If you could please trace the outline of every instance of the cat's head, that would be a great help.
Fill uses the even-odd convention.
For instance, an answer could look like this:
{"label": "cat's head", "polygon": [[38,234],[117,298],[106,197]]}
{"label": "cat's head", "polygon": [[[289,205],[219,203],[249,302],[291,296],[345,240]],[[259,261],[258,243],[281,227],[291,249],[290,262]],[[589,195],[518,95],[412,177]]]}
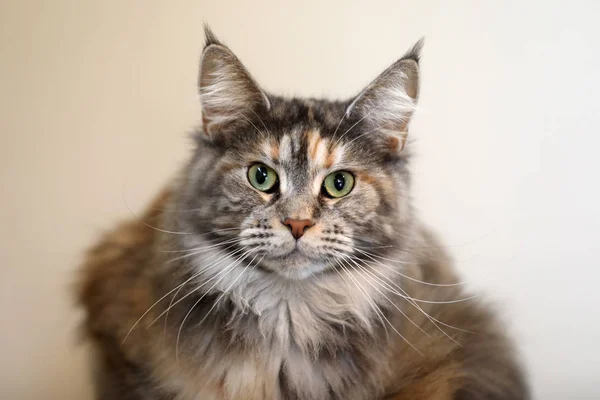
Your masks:
{"label": "cat's head", "polygon": [[262,268],[289,278],[300,279],[337,268],[347,254],[358,255],[394,244],[402,234],[410,217],[406,143],[409,120],[415,108],[418,92],[418,67],[420,43],[386,70],[354,98],[340,102],[309,99],[286,99],[268,94],[260,88],[236,56],[207,29],[207,41],[202,56],[198,83],[202,108],[202,127],[197,135],[198,150],[187,171],[177,217],[177,226],[203,236],[203,242],[254,261]]}

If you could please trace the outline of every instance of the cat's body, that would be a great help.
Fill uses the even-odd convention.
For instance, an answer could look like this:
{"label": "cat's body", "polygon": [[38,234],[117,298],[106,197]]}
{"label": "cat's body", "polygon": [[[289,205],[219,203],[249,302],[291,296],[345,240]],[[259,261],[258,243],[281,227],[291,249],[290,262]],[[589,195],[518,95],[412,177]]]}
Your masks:
{"label": "cat's body", "polygon": [[[384,399],[527,399],[527,390],[511,347],[490,310],[464,293],[440,244],[416,219],[410,205],[405,132],[417,91],[417,51],[410,52],[352,101],[287,100],[263,94],[232,53],[209,34],[203,57],[200,87],[203,104],[203,132],[199,132],[197,153],[175,182],[150,208],[142,220],[122,224],[89,253],[79,296],[87,310],[86,331],[96,350],[98,399],[238,399],[375,400]],[[333,186],[325,184],[332,173]]]}

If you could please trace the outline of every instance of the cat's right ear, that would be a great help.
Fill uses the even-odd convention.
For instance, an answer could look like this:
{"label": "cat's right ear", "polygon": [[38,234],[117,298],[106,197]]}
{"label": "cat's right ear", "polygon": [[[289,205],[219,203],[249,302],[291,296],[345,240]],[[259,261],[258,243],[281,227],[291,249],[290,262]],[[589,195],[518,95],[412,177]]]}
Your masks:
{"label": "cat's right ear", "polygon": [[393,64],[368,85],[350,104],[346,110],[346,116],[353,115],[370,125],[370,129],[396,139],[389,143],[394,143],[394,149],[401,151],[404,147],[408,132],[408,125],[417,104],[419,85],[419,63],[420,53],[423,43],[422,38],[400,59]]}
{"label": "cat's right ear", "polygon": [[240,61],[227,46],[221,43],[211,31],[209,27],[205,26],[206,43],[201,58],[198,85],[202,110],[202,126],[204,133],[213,140],[220,133],[228,130],[237,124],[249,119],[254,113],[270,110],[270,102],[268,97],[259,87]]}

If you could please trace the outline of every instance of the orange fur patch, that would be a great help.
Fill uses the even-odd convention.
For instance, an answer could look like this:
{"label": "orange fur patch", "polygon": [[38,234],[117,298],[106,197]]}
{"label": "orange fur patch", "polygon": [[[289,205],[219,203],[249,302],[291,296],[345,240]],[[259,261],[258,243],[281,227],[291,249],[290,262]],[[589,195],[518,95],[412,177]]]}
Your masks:
{"label": "orange fur patch", "polygon": [[223,175],[235,169],[243,167],[239,164],[235,163],[224,163],[226,164],[222,164],[218,172],[221,175]]}
{"label": "orange fur patch", "polygon": [[270,155],[273,160],[277,160],[279,157],[279,144],[277,143],[273,143],[270,148]]}
{"label": "orange fur patch", "polygon": [[389,149],[393,152],[396,152],[398,149],[400,145],[400,141],[397,137],[391,136],[389,136],[387,140],[387,145]]}
{"label": "orange fur patch", "polygon": [[335,152],[331,152],[331,146],[329,143],[329,139],[323,138],[321,136],[317,130],[309,130],[306,134],[308,158],[312,164],[316,166],[329,168],[335,161]]}
{"label": "orange fur patch", "polygon": [[452,363],[446,366],[439,367],[423,377],[416,379],[395,395],[389,398],[389,400],[452,400],[457,389],[459,389],[462,382],[463,374],[458,363]]}
{"label": "orange fur patch", "polygon": [[329,149],[329,153],[326,159],[325,164],[325,168],[329,168],[328,169],[332,167],[335,161],[335,149]]}
{"label": "orange fur patch", "polygon": [[357,176],[358,179],[369,184],[374,185],[375,185],[377,181],[375,177],[366,173],[358,173]]}
{"label": "orange fur patch", "polygon": [[318,146],[322,139],[318,132],[314,130],[312,130],[307,133],[308,137],[308,145],[307,152],[308,150],[309,159],[314,162],[316,161],[315,159],[317,152]]}

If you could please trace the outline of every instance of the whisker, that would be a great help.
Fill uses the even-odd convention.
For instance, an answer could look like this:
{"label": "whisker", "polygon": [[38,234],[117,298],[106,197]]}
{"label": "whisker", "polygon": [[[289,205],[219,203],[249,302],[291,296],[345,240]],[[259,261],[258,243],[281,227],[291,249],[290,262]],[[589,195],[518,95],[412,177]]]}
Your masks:
{"label": "whisker", "polygon": [[223,245],[228,244],[237,244],[244,240],[237,238],[235,239],[228,240],[218,244],[212,245],[198,249],[194,249],[190,252],[186,254],[173,258],[167,261],[167,263],[171,263],[179,260],[187,258],[210,251],[210,250]]}
{"label": "whisker", "polygon": [[342,117],[338,123],[336,128],[332,136],[331,141],[332,142],[334,140],[338,130],[341,125],[343,121],[346,117],[346,113],[344,112],[342,116]]}
{"label": "whisker", "polygon": [[383,257],[361,250],[356,250],[378,264],[386,268],[402,277],[411,281],[430,286],[439,287],[452,287],[459,286],[467,284],[467,282],[462,282],[446,284],[438,284],[424,281],[414,278],[402,273],[401,272],[382,263],[374,258],[375,257],[394,262],[395,261],[404,264],[411,264],[403,261],[387,259]]}
{"label": "whisker", "polygon": [[[371,256],[388,261],[394,262],[402,264],[415,264],[413,263],[402,260],[396,260],[388,258],[365,250],[360,250],[361,253],[365,255]],[[390,247],[394,248],[391,246],[390,246]]]}
{"label": "whisker", "polygon": [[[143,318],[158,304],[170,294],[177,290],[176,296],[179,291],[185,284],[201,274],[205,270],[201,270],[193,275],[188,279],[182,283],[178,285],[169,291],[160,298],[147,309],[139,318],[133,325],[128,332],[122,342],[123,343],[125,342],[131,333]],[[225,250],[223,250],[209,257],[209,259],[220,253],[221,253]]]}
{"label": "whisker", "polygon": [[[424,357],[424,354],[406,338],[397,330],[385,315],[384,316],[380,309],[381,317],[382,316],[388,324],[399,336],[402,339],[412,348],[419,354]],[[341,263],[339,265],[346,271],[347,271],[347,275],[358,285],[366,292],[366,291],[358,281],[354,279],[351,274],[345,269]]]}
{"label": "whisker", "polygon": [[361,118],[348,129],[337,139],[334,145],[337,146],[340,140],[349,132],[356,126],[366,118],[372,113],[372,111],[370,112]]}
{"label": "whisker", "polygon": [[359,246],[355,244],[353,246],[354,248],[365,249],[379,249],[394,248],[394,247],[389,245],[373,246],[367,246],[369,247],[363,246]]}
{"label": "whisker", "polygon": [[[136,321],[130,329],[123,340],[122,343],[123,345],[135,328],[152,309],[163,300],[170,294],[177,290],[175,297],[184,285],[195,278],[208,269],[207,267],[202,269],[193,275],[188,279],[182,283],[173,288],[160,298],[147,309]],[[225,249],[209,257],[207,260],[219,254],[220,254],[227,250]],[[220,259],[222,259],[228,256],[226,255]]]}
{"label": "whisker", "polygon": [[443,322],[430,315],[420,306],[415,302],[413,298],[409,296],[407,292],[394,282],[388,277],[375,270],[392,285],[403,293],[398,295],[403,298],[407,301],[420,312],[445,336],[453,342],[462,347],[462,345],[441,328],[437,325],[439,324],[455,330],[467,333],[473,334],[474,332],[453,326]]}
{"label": "whisker", "polygon": [[261,137],[265,137],[265,136],[264,132],[260,131],[256,126],[248,117],[243,114],[239,112],[235,113],[240,116],[246,120],[246,121],[252,125],[261,136]]}
{"label": "whisker", "polygon": [[233,243],[244,240],[238,236],[233,236],[235,237],[212,239],[203,239],[203,245],[186,249],[181,250],[163,251],[161,252],[168,253],[189,253],[195,251],[204,249],[217,247],[220,245],[226,244]]}
{"label": "whisker", "polygon": [[[383,245],[383,243],[377,240],[372,239],[368,239],[364,237],[357,236],[349,234],[343,234],[343,236],[362,243],[369,243],[374,244]],[[391,247],[393,246],[388,246]]]}
{"label": "whisker", "polygon": [[[188,282],[197,277],[201,274],[211,269],[224,259],[228,257],[234,256],[240,253],[243,249],[241,248],[229,253],[228,250],[236,245],[231,245],[221,251],[217,252],[215,255],[222,254],[223,252],[227,253],[216,260],[210,263],[205,267],[204,267],[187,280],[180,287],[177,291],[172,297],[166,310],[163,329],[163,336],[166,337],[167,324],[168,320],[169,312],[174,301],[177,297],[179,293]],[[213,256],[207,258],[204,262],[208,261]]]}
{"label": "whisker", "polygon": [[158,250],[158,252],[163,253],[190,253],[202,249],[218,247],[219,245],[231,243],[231,242],[242,238],[236,237],[231,238],[206,239],[202,239],[209,243],[215,243],[213,244],[209,244],[205,246],[201,246],[187,249],[177,250]]}
{"label": "whisker", "polygon": [[[430,335],[417,324],[402,310],[388,297],[380,290],[374,284],[367,280],[371,286],[381,294],[386,299],[413,325],[423,333],[430,338]],[[360,269],[366,273],[367,273],[384,285],[388,285],[375,275],[369,271],[366,267],[359,265],[357,262],[350,258],[349,260]],[[393,289],[386,288],[393,292]],[[403,296],[398,293],[402,298]],[[356,271],[360,274],[358,270]]]}
{"label": "whisker", "polygon": [[337,147],[337,145],[341,139],[355,127],[361,122],[383,106],[383,104],[375,107],[365,115],[361,118],[349,128],[336,140],[335,144]]}
{"label": "whisker", "polygon": [[[200,326],[218,304],[221,299],[226,295],[233,286],[241,277],[252,264],[258,255],[257,253],[252,259],[242,270],[238,276],[234,280],[222,293],[215,301],[204,317],[201,319],[197,326]],[[178,349],[180,336],[185,322],[189,316],[193,309],[195,304],[188,312],[185,317],[180,326],[177,337],[176,344],[176,358],[177,360]],[[264,254],[259,261],[253,266],[252,270],[254,270],[264,257]]]}
{"label": "whisker", "polygon": [[122,191],[122,198],[125,205],[129,211],[135,218],[139,222],[151,229],[164,233],[180,235],[185,235],[190,234],[192,234],[188,232],[184,232],[172,231],[163,229],[155,227],[149,224],[144,221],[137,215],[135,213],[131,208],[128,203],[126,199],[125,192],[126,180],[123,184]]}
{"label": "whisker", "polygon": [[422,299],[411,298],[411,301],[412,300],[419,303],[432,304],[452,304],[459,303],[475,299],[479,297],[480,296],[474,295],[467,297],[453,300],[441,301],[426,300]]}
{"label": "whisker", "polygon": [[467,333],[473,333],[473,332],[450,325],[443,322],[431,316],[427,313],[418,305],[416,301],[421,299],[414,299],[413,297],[409,296],[407,292],[394,282],[388,277],[384,275],[378,270],[374,269],[381,277],[385,279],[394,287],[402,293],[399,293],[393,290],[388,289],[393,293],[403,298],[416,308],[419,311],[428,319],[432,322],[437,329],[441,331],[444,335],[457,344],[463,346],[459,343],[436,324],[436,322],[442,325],[446,326],[455,330],[460,331]]}
{"label": "whisker", "polygon": [[[149,328],[164,315],[171,309],[186,298],[191,295],[196,291],[222,274],[231,266],[231,262],[228,266],[223,268],[223,270],[214,276],[210,278],[205,282],[193,289],[181,298],[172,304],[152,321],[150,323],[146,328],[147,329]],[[235,261],[241,260],[244,256],[250,252],[248,251]],[[223,258],[223,259],[231,255],[229,254]],[[214,263],[211,268],[215,266]],[[231,253],[234,254],[236,253]]]}
{"label": "whisker", "polygon": [[[376,128],[363,133],[363,134],[360,135],[349,141],[346,145],[349,145],[358,139],[366,135],[370,134],[375,131],[379,130],[380,129]],[[398,132],[397,135],[406,137],[408,134],[409,133],[404,133]]]}
{"label": "whisker", "polygon": [[[422,299],[411,297],[407,295],[406,294],[406,298],[419,303],[434,304],[451,304],[458,303],[470,300],[479,297],[475,295],[459,299],[444,301],[437,301]],[[394,283],[394,287],[395,285],[399,290],[400,288],[398,285]],[[395,293],[395,294],[400,295],[399,293]]]}
{"label": "whisker", "polygon": [[264,127],[266,132],[270,134],[270,133],[264,122],[255,111],[251,108],[248,109],[257,117],[257,118],[263,126]]}
{"label": "whisker", "polygon": [[[354,285],[365,299],[369,305],[373,310],[380,321],[385,330],[387,339],[389,342],[389,334],[387,330],[387,326],[384,321],[382,317],[382,313],[381,311],[369,295],[360,288],[356,283],[352,282]],[[350,273],[344,268],[340,261],[334,258],[333,260],[350,278]],[[334,269],[343,280],[347,283],[348,282],[342,273],[335,268]],[[370,327],[370,321],[366,320],[361,316],[361,318],[367,327]]]}
{"label": "whisker", "polygon": [[[192,306],[187,313],[181,323],[178,332],[176,341],[175,356],[177,362],[178,360],[178,350],[181,332],[188,317],[189,317],[193,310],[215,286],[223,280],[243,259],[250,251],[248,251],[241,256],[229,267],[227,267],[227,273],[224,275],[208,289],[205,292]],[[191,292],[194,292],[196,291],[201,287],[198,287]]]}
{"label": "whisker", "polygon": [[244,229],[243,228],[235,227],[231,227],[227,228],[222,228],[206,232],[195,234],[198,236],[204,236],[222,232],[236,231],[240,231]]}

